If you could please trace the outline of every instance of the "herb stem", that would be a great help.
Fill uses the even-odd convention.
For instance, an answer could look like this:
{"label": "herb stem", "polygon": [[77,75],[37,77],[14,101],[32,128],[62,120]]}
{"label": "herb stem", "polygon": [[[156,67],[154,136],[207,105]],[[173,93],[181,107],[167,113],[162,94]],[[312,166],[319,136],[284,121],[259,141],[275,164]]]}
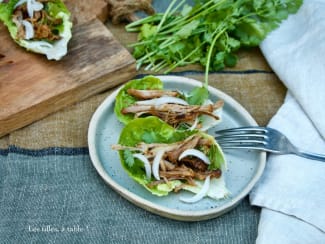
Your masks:
{"label": "herb stem", "polygon": [[204,86],[207,87],[209,82],[208,77],[210,66],[212,53],[217,40],[227,29],[225,26],[221,31],[217,33],[213,39],[213,40],[210,46],[207,57],[207,62],[205,68],[205,73]]}
{"label": "herb stem", "polygon": [[183,5],[184,5],[184,4],[186,0],[182,0],[172,11],[171,9],[170,15],[174,15],[177,10]]}
{"label": "herb stem", "polygon": [[160,29],[164,23],[167,17],[171,11],[173,6],[175,5],[178,0],[173,0],[169,5],[164,14],[159,24],[158,25],[157,30],[157,34],[160,30]]}
{"label": "herb stem", "polygon": [[192,16],[194,16],[201,11],[207,7],[205,6],[207,6],[214,2],[212,1],[208,1],[208,2],[204,4],[200,7],[199,8],[192,11],[186,16],[183,16],[179,19],[169,23],[170,24],[166,24],[163,29],[167,29],[171,27],[171,26],[173,27],[177,26],[177,28],[181,28],[178,26],[182,26],[187,23],[186,20],[188,18]]}
{"label": "herb stem", "polygon": [[142,19],[137,20],[125,26],[126,30],[126,31],[131,32],[133,30],[135,30],[131,28],[138,27],[137,29],[139,29],[141,26],[142,25],[146,23],[152,23],[161,20],[163,14],[159,13],[156,14],[151,16],[146,17]]}

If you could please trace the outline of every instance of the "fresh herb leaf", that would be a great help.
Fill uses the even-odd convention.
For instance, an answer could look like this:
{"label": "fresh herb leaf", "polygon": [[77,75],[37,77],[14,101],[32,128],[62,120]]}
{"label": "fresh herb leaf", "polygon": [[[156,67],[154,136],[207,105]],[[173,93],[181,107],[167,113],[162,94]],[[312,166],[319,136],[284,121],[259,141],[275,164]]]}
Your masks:
{"label": "fresh herb leaf", "polygon": [[198,20],[194,20],[189,23],[185,25],[179,30],[174,34],[182,39],[184,39],[188,38],[199,25],[200,22]]}
{"label": "fresh herb leaf", "polygon": [[188,103],[192,105],[202,105],[209,97],[209,93],[206,87],[198,87],[196,88],[195,88],[191,91],[186,100],[187,100]]}
{"label": "fresh herb leaf", "polygon": [[199,63],[205,67],[205,85],[208,85],[208,74],[211,69],[215,71],[236,65],[237,61],[236,51],[242,47],[259,45],[269,32],[277,28],[281,21],[287,18],[289,14],[295,14],[302,4],[302,0],[195,0],[195,4],[192,6],[187,5],[184,0],[172,0],[164,14],[158,13],[132,23],[126,26],[126,31],[139,32],[138,42],[131,45],[134,49],[133,55],[137,60],[137,67],[147,66],[145,68],[155,72],[163,70],[166,74],[177,67],[195,63]]}
{"label": "fresh herb leaf", "polygon": [[123,151],[123,157],[125,161],[126,164],[130,167],[132,167],[133,166],[135,161],[131,151],[126,149],[126,150]]}
{"label": "fresh herb leaf", "polygon": [[145,39],[149,38],[157,33],[157,26],[153,25],[151,25],[146,23],[142,25],[141,30],[141,37],[140,37],[141,39]]}

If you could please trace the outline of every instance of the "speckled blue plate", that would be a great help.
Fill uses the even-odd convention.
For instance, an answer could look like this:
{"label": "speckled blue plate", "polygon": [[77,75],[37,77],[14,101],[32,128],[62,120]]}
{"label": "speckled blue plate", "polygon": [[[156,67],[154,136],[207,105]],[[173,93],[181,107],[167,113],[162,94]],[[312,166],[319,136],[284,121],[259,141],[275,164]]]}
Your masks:
{"label": "speckled blue plate", "polygon": [[[186,221],[196,221],[214,218],[234,208],[250,191],[260,177],[265,167],[266,153],[257,151],[239,150],[232,150],[224,151],[227,160],[228,168],[224,174],[227,188],[231,191],[230,197],[222,200],[214,200],[206,198],[196,203],[190,204],[182,202],[178,198],[183,194],[190,194],[186,192],[172,193],[165,197],[158,197],[153,195],[129,177],[122,167],[119,159],[118,152],[111,149],[111,144],[116,144],[123,126],[117,119],[114,113],[114,103],[118,90],[109,95],[97,109],[92,118],[89,127],[88,135],[89,153],[94,166],[99,174],[105,182],[122,196],[134,204],[151,212],[168,218]],[[254,125],[258,125],[247,111],[237,102],[229,96],[215,88],[209,87],[210,98],[213,102],[221,98],[225,103],[222,115],[223,121],[215,127],[209,130],[210,135],[214,135],[214,131],[227,128]],[[184,91],[189,91],[198,86],[202,86],[201,82],[192,79],[176,76],[158,76],[164,83],[165,89],[178,89]]]}

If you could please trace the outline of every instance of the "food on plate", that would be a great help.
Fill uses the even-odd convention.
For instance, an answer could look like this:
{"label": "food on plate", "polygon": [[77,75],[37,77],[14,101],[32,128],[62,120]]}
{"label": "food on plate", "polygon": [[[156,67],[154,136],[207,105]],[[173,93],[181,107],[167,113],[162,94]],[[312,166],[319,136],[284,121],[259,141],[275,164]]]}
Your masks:
{"label": "food on plate", "polygon": [[206,130],[221,122],[221,114],[223,105],[223,101],[219,100],[214,103],[208,99],[209,94],[207,88],[203,87],[198,87],[187,93],[183,91],[176,90],[166,90],[163,83],[159,78],[152,76],[147,76],[141,79],[136,79],[129,82],[123,86],[117,94],[114,110],[117,117],[122,123],[127,124],[135,118],[150,116],[154,116],[158,117],[173,127],[180,129],[195,129]]}
{"label": "food on plate", "polygon": [[143,186],[154,195],[163,196],[167,195],[172,191],[177,192],[182,189],[196,193],[193,197],[179,199],[185,202],[196,202],[207,196],[214,199],[218,199],[225,198],[229,193],[225,185],[223,173],[226,167],[226,161],[223,152],[213,137],[204,132],[197,130],[178,130],[163,121],[157,117],[153,116],[148,116],[150,117],[134,119],[125,126],[122,131],[119,138],[118,144],[112,146],[113,150],[118,150],[122,166],[126,171],[130,177]]}
{"label": "food on plate", "polygon": [[226,187],[223,175],[226,165],[224,154],[214,138],[203,131],[220,122],[223,104],[221,100],[214,103],[209,100],[209,93],[206,86],[198,87],[188,92],[172,89],[164,89],[164,83],[157,77],[149,75],[141,79],[132,80],[121,87],[116,97],[114,111],[118,119],[125,124],[119,138],[118,144],[112,145],[112,149],[119,151],[120,160],[122,165],[130,177],[150,191],[153,195],[164,196],[173,191],[177,192],[181,190],[186,190],[195,193],[193,197],[179,199],[189,203],[196,202],[207,196],[214,199],[222,199],[230,194]]}
{"label": "food on plate", "polygon": [[71,32],[72,24],[70,20],[70,13],[64,4],[61,0],[9,0],[9,1],[0,1],[0,19],[7,27],[11,36],[16,43],[30,51],[46,55],[49,60],[58,60],[67,54],[67,45],[72,36]]}

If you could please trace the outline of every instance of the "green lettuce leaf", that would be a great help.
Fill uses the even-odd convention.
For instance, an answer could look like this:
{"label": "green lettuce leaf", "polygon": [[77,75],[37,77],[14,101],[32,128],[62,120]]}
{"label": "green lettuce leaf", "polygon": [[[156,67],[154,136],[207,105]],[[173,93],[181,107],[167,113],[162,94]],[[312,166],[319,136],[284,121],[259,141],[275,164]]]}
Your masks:
{"label": "green lettuce leaf", "polygon": [[11,17],[14,10],[14,8],[15,4],[20,0],[12,0],[7,3],[0,3],[0,19],[7,27],[9,31],[11,36],[15,39],[16,39],[17,30],[17,26],[12,22]]}
{"label": "green lettuce leaf", "polygon": [[53,0],[47,3],[43,3],[44,9],[51,17],[56,18],[60,18],[63,20],[61,25],[56,26],[56,30],[61,38],[62,39],[52,42],[45,40],[26,40],[17,38],[17,33],[18,29],[16,25],[12,20],[12,15],[14,11],[14,7],[19,0],[11,0],[7,3],[0,3],[0,19],[7,27],[11,37],[17,44],[25,48],[30,51],[46,55],[49,60],[58,60],[62,58],[67,52],[67,47],[68,43],[72,36],[71,30],[72,26],[72,22],[70,20],[70,13],[69,11],[61,0]]}
{"label": "green lettuce leaf", "polygon": [[130,114],[125,115],[121,113],[122,109],[127,107],[135,103],[137,100],[136,98],[132,96],[127,93],[127,90],[131,88],[135,89],[150,90],[148,89],[162,90],[163,88],[163,84],[161,80],[153,76],[145,76],[144,78],[140,79],[131,80],[126,84],[124,86],[117,94],[115,104],[114,111],[119,121],[125,124],[129,123],[134,117],[134,115]]}
{"label": "green lettuce leaf", "polygon": [[[119,121],[125,124],[129,123],[130,121],[134,119],[134,115],[130,114],[121,114],[122,109],[127,107],[135,103],[137,99],[127,93],[127,90],[131,88],[135,89],[150,90],[160,90],[164,89],[164,85],[162,81],[158,78],[152,75],[148,75],[141,79],[132,80],[125,84],[123,88],[117,93],[115,104],[114,111]],[[184,99],[191,105],[201,105],[209,98],[209,93],[206,87],[202,86],[203,87],[197,87],[192,90],[188,95],[184,95]]]}
{"label": "green lettuce leaf", "polygon": [[[209,168],[210,170],[223,168],[225,165],[225,159],[222,151],[212,136],[200,131],[181,131],[176,129],[154,116],[148,116],[150,117],[134,119],[125,126],[120,135],[118,144],[132,147],[141,142],[148,143],[172,143],[183,140],[192,135],[198,133],[207,139],[212,141],[213,145],[210,152],[205,152],[211,162]],[[176,187],[182,183],[180,180],[171,181],[167,183],[160,184],[151,188],[146,185],[155,179],[153,178],[147,179],[143,164],[139,159],[130,159],[130,150],[120,150],[119,153],[121,164],[131,178],[143,186],[154,195],[162,196],[166,195]]]}

